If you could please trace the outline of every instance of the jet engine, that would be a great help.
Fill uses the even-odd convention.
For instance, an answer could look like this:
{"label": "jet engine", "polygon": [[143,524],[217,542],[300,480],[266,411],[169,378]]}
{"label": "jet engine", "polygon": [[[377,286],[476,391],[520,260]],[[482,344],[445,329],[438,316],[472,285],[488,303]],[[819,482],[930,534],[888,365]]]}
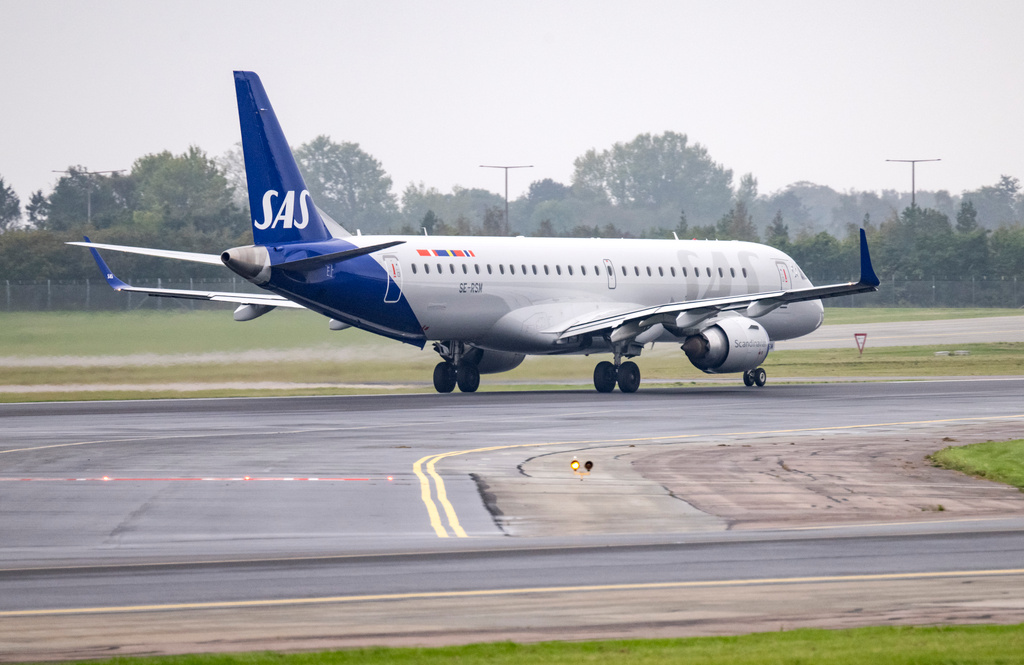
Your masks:
{"label": "jet engine", "polygon": [[526,355],[517,353],[498,351],[487,349],[474,348],[463,354],[463,359],[475,364],[481,374],[490,374],[508,371],[518,367],[523,361]]}
{"label": "jet engine", "polygon": [[757,368],[765,359],[769,351],[771,342],[765,329],[755,321],[744,317],[733,317],[719,320],[713,325],[687,338],[681,347],[692,364],[706,373],[723,373],[742,372]]}

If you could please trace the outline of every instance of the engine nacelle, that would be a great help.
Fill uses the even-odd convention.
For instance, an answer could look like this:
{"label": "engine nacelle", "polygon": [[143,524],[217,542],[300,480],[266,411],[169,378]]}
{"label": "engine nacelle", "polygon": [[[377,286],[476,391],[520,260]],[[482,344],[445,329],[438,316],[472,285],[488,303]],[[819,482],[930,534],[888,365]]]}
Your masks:
{"label": "engine nacelle", "polygon": [[688,338],[681,347],[692,364],[706,373],[726,373],[741,372],[757,368],[767,357],[771,343],[766,331],[759,323],[744,317],[734,317],[720,320],[715,324]]}
{"label": "engine nacelle", "polygon": [[517,367],[524,361],[524,354],[475,348],[465,353],[463,358],[475,364],[481,374],[490,374],[508,371]]}

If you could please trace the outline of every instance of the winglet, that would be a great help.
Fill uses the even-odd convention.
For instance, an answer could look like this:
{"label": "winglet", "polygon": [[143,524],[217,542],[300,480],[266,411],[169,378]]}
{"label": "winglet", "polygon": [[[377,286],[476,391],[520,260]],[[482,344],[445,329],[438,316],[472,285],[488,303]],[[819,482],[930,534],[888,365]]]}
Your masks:
{"label": "winglet", "polygon": [[[88,247],[93,257],[108,283],[114,290],[119,291],[128,286],[114,275],[105,262],[94,247]],[[86,243],[91,241],[87,236],[83,236]]]}
{"label": "winglet", "polygon": [[861,270],[860,283],[866,285],[877,287],[881,283],[873,269],[869,253],[865,230],[862,228],[860,231],[860,248]]}

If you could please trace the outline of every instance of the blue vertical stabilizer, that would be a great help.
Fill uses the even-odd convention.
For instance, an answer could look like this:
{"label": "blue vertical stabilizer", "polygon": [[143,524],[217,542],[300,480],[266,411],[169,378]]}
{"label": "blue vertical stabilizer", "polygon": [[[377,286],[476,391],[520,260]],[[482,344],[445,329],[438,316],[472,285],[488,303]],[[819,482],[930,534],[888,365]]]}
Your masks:
{"label": "blue vertical stabilizer", "polygon": [[253,220],[253,236],[255,244],[264,245],[328,240],[331,236],[312,201],[283,132],[259,77],[253,72],[235,70],[234,74],[251,215]]}

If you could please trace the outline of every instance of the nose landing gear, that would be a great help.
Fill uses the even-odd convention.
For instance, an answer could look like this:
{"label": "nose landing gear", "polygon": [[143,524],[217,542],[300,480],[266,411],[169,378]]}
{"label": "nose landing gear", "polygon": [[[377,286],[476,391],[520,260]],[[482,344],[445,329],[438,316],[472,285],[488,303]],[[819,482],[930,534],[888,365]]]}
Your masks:
{"label": "nose landing gear", "polygon": [[766,371],[762,368],[757,368],[752,370],[748,370],[743,373],[743,382],[748,387],[756,386],[758,387],[762,387],[766,384],[767,376]]}

